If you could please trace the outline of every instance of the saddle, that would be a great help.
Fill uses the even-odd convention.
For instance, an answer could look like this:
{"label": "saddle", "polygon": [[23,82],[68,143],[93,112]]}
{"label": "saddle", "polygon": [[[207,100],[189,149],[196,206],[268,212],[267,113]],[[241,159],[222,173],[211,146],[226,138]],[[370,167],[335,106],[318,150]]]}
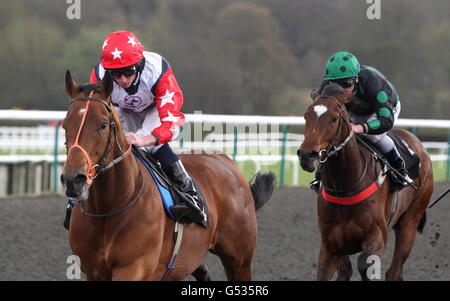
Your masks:
{"label": "saddle", "polygon": [[[393,141],[405,163],[405,166],[408,172],[409,177],[413,180],[419,177],[420,169],[420,157],[409,147],[407,143],[393,132],[388,130],[387,134]],[[402,188],[402,180],[397,178],[397,177],[394,173],[388,172],[388,175],[392,183],[391,188],[391,192]],[[372,148],[375,152],[381,156],[386,161],[387,161],[382,152],[374,145],[362,135],[357,137],[359,137]],[[382,161],[380,163],[384,165]]]}
{"label": "saddle", "polygon": [[[160,164],[148,151],[138,148],[137,149],[133,144],[132,151],[137,158],[143,162],[156,184],[160,193],[166,213],[169,217],[181,223],[188,223],[193,221],[188,219],[188,215],[181,220],[177,220],[171,212],[170,209],[173,205],[183,201],[183,200],[187,198],[183,192],[177,189],[170,179],[163,170]],[[205,197],[199,186],[192,175],[189,174],[191,177],[198,195],[200,209],[206,214],[206,220],[198,224],[206,228],[210,228],[210,222],[208,209]],[[185,202],[190,205],[190,202]]]}

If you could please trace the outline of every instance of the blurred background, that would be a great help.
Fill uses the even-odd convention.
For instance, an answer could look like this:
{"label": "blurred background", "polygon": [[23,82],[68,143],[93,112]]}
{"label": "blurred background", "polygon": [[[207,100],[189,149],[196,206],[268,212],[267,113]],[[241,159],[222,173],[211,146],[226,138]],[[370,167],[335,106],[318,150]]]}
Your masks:
{"label": "blurred background", "polygon": [[[395,85],[402,101],[401,119],[417,120],[406,126],[399,121],[395,126],[405,128],[418,136],[432,157],[435,181],[450,180],[450,0],[301,0],[89,0],[1,0],[0,5],[0,125],[0,195],[31,193],[61,189],[58,176],[65,160],[64,132],[59,124],[70,104],[64,88],[64,74],[69,69],[77,83],[88,83],[92,67],[100,61],[101,48],[107,34],[119,30],[133,31],[147,50],[159,53],[169,61],[184,95],[183,113],[219,114],[229,119],[228,123],[214,115],[210,119],[217,124],[204,122],[199,141],[192,141],[194,124],[186,120],[183,134],[170,144],[178,149],[209,149],[208,145],[231,156],[249,180],[257,170],[276,172],[280,185],[306,185],[314,176],[300,169],[296,152],[303,139],[304,127],[286,116],[301,118],[311,102],[310,91],[318,87],[324,74],[325,63],[331,54],[341,50],[350,51],[358,57],[361,64],[377,67]],[[261,128],[247,127],[249,117],[235,115],[253,115],[259,123],[268,121],[267,115],[278,118],[267,131],[275,136],[262,138]],[[217,141],[231,147],[214,147]],[[57,113],[47,117],[48,111]],[[436,119],[444,122],[436,126]]]}
{"label": "blurred background", "polygon": [[147,51],[157,51],[170,62],[185,96],[184,112],[189,113],[199,109],[204,113],[237,114],[302,115],[309,103],[309,91],[319,85],[327,58],[336,51],[347,50],[355,54],[362,64],[374,66],[384,73],[398,89],[402,102],[401,118],[448,118],[450,110],[450,0],[397,0],[381,1],[381,19],[368,20],[367,13],[370,3],[354,0],[261,0],[255,1],[211,0],[127,0],[80,0],[80,19],[68,19],[66,12],[74,0],[1,0],[0,5],[0,83],[0,109],[15,108],[49,110],[66,110],[69,103],[64,91],[64,73],[68,68],[77,82],[88,82],[91,68],[99,61],[102,43],[109,32],[127,30],[135,32]]}

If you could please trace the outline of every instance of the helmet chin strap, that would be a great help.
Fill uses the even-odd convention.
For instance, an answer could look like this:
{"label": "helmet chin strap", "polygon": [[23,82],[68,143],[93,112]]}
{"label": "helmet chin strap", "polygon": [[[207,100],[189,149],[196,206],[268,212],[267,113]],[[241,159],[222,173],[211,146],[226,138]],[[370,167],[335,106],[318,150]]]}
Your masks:
{"label": "helmet chin strap", "polygon": [[137,93],[140,81],[140,77],[141,77],[142,70],[141,70],[136,73],[136,77],[135,78],[129,87],[124,90],[129,94],[127,95],[133,95]]}

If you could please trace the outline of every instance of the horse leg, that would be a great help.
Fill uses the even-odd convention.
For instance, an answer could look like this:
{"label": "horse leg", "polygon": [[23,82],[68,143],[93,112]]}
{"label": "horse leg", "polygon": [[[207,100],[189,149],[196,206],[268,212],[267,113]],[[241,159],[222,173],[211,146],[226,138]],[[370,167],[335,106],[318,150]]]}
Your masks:
{"label": "horse leg", "polygon": [[346,256],[342,256],[339,262],[337,269],[338,274],[338,278],[335,280],[342,281],[346,281],[350,280],[351,277],[353,272],[350,260],[349,259],[349,255],[344,255]]}
{"label": "horse leg", "polygon": [[225,270],[228,281],[251,281],[251,257],[246,259],[239,259],[236,257],[232,257],[224,255],[225,254],[218,253],[219,257],[220,258]]}
{"label": "horse leg", "polygon": [[208,269],[206,261],[205,261],[192,273],[192,277],[193,275],[197,281],[211,281],[211,279],[208,272]]}
{"label": "horse leg", "polygon": [[396,237],[395,240],[395,246],[393,259],[391,265],[386,273],[386,280],[403,280],[403,266],[409,255],[412,249],[415,239],[417,229],[419,222],[420,224],[421,215],[417,214],[416,213],[415,218],[408,217],[408,215],[402,216],[395,226],[394,228]]}
{"label": "horse leg", "polygon": [[214,252],[220,259],[225,270],[228,281],[251,281],[251,259],[252,261],[254,247],[250,246],[255,244],[250,243],[239,246],[237,246],[235,242],[227,242],[225,239],[218,244],[214,247]]}
{"label": "horse leg", "polygon": [[378,259],[382,254],[385,247],[385,242],[383,238],[382,230],[377,226],[368,236],[366,240],[362,243],[362,247],[363,251],[358,257],[357,263],[358,265],[358,270],[360,274],[363,281],[369,280],[367,273],[372,264],[371,256],[374,255],[378,256]]}
{"label": "horse leg", "polygon": [[235,221],[227,221],[228,225],[221,225],[225,229],[229,229],[226,234],[224,229],[223,232],[216,234],[219,238],[214,247],[213,246],[214,251],[219,257],[225,270],[228,281],[251,281],[251,263],[257,240],[257,230],[256,219],[248,219],[245,215],[246,221],[243,216],[239,217],[235,217]]}
{"label": "horse leg", "polygon": [[325,281],[330,280],[336,271],[339,262],[341,258],[342,257],[331,253],[324,245],[323,243],[322,243],[318,259],[318,267],[317,280],[321,281]]}

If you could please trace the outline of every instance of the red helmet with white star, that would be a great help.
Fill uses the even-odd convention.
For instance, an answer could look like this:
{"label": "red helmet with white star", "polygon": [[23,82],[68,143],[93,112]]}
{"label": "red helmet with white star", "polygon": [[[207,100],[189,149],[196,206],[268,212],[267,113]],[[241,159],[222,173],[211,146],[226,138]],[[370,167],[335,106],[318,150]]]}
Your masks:
{"label": "red helmet with white star", "polygon": [[101,61],[101,65],[106,69],[111,69],[124,68],[133,65],[137,63],[143,58],[143,54],[144,48],[140,42],[137,38],[132,32],[124,31],[118,31],[109,34],[106,38],[103,44],[102,48]]}

